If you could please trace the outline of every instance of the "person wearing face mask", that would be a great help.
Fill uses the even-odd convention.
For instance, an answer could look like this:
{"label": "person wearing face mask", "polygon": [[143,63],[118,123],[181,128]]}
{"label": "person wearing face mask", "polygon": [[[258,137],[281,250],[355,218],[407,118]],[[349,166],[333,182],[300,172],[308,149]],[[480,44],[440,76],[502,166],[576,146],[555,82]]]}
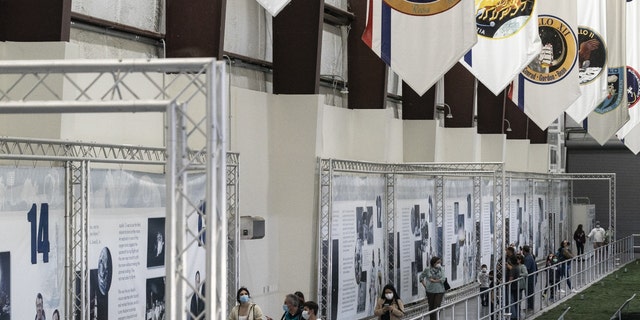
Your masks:
{"label": "person wearing face mask", "polygon": [[388,284],[384,286],[383,291],[381,296],[378,300],[374,311],[374,315],[378,316],[380,320],[397,320],[404,316],[404,307],[403,303],[397,293],[395,288],[392,284]]}
{"label": "person wearing face mask", "polygon": [[317,312],[319,307],[318,304],[313,301],[306,301],[303,305],[302,318],[306,320],[317,320]]}
{"label": "person wearing face mask", "polygon": [[247,288],[241,287],[237,292],[237,298],[238,304],[232,308],[228,316],[228,320],[265,320],[261,308],[256,304],[250,302],[250,294]]}
{"label": "person wearing face mask", "polygon": [[480,286],[480,290],[481,294],[480,296],[481,300],[481,305],[485,307],[489,305],[489,297],[488,292],[485,292],[489,289],[490,281],[486,263],[481,266],[481,271],[478,273],[477,280]]}
{"label": "person wearing face mask", "polygon": [[[440,307],[445,293],[444,283],[446,279],[442,265],[442,261],[440,257],[433,256],[430,261],[430,267],[425,269],[420,276],[420,281],[425,288],[430,311],[434,310]],[[430,319],[435,320],[439,319],[438,314],[434,312],[430,314]]]}
{"label": "person wearing face mask", "polygon": [[283,308],[284,313],[280,320],[302,320],[302,309],[300,305],[299,298],[294,294],[287,294],[284,301]]}

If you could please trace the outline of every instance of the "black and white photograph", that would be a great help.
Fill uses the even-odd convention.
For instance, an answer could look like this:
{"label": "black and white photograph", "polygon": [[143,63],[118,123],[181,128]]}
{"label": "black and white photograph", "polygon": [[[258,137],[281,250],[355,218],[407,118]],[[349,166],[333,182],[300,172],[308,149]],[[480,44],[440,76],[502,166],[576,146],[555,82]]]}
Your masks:
{"label": "black and white photograph", "polygon": [[147,267],[153,267],[164,266],[165,262],[165,218],[149,218],[148,221],[147,250]]}
{"label": "black and white photograph", "polygon": [[109,299],[108,294],[106,295],[102,294],[99,283],[99,274],[98,269],[91,269],[90,272],[89,295],[89,318],[92,320],[108,320],[108,303]]}
{"label": "black and white photograph", "polygon": [[146,320],[161,320],[165,319],[165,277],[158,277],[156,278],[151,278],[146,280]]}
{"label": "black and white photograph", "polygon": [[11,319],[11,277],[10,260],[11,262],[10,252],[0,252],[0,320],[7,320]]}
{"label": "black and white photograph", "polygon": [[357,303],[357,312],[359,313],[364,312],[367,304],[367,271],[362,271],[360,275],[360,280],[358,288]]}
{"label": "black and white photograph", "polygon": [[420,236],[420,228],[421,230],[420,221],[420,206],[415,204],[411,210],[411,230],[414,236]]}
{"label": "black and white photograph", "polygon": [[373,207],[369,206],[367,207],[356,207],[356,215],[358,223],[358,237],[366,242],[366,244],[373,244],[374,240],[373,223]]}

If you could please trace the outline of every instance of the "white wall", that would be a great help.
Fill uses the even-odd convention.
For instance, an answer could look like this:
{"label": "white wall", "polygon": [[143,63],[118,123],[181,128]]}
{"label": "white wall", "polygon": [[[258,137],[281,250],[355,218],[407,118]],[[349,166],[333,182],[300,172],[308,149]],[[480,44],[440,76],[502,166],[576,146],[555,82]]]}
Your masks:
{"label": "white wall", "polygon": [[549,173],[549,144],[530,144],[528,148],[528,172],[543,173]]}
{"label": "white wall", "polygon": [[80,0],[74,0],[72,3],[72,11],[98,18],[134,27],[145,30],[164,33],[164,25],[163,21],[164,13],[164,1],[160,0],[146,0],[130,1],[122,0],[102,1]]}
{"label": "white wall", "polygon": [[478,153],[476,151],[480,144],[479,135],[477,135],[475,127],[469,128],[444,128],[437,126],[435,162],[476,162],[480,160],[476,158]]}
{"label": "white wall", "polygon": [[403,123],[403,133],[404,137],[403,142],[403,150],[404,162],[435,162],[435,153],[436,135],[438,124],[437,120],[405,120]]}
{"label": "white wall", "polygon": [[483,134],[479,136],[481,145],[480,156],[479,161],[484,162],[503,162],[504,158],[506,139],[506,135],[502,134]]}
{"label": "white wall", "polygon": [[505,170],[508,171],[525,172],[528,170],[529,144],[530,146],[529,140],[506,140],[505,153]]}

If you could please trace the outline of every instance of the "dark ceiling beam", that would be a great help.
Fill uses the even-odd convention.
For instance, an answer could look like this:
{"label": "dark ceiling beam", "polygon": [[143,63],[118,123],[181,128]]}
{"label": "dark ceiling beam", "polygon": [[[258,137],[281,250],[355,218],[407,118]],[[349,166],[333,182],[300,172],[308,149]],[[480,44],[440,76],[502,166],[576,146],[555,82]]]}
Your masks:
{"label": "dark ceiling beam", "polygon": [[71,19],[72,23],[77,22],[82,23],[96,27],[102,28],[136,36],[142,37],[150,39],[157,41],[161,41],[166,36],[163,34],[158,32],[154,32],[110,21],[75,12],[71,12]]}
{"label": "dark ceiling beam", "polygon": [[348,5],[355,18],[351,25],[351,29],[348,35],[348,75],[349,91],[348,104],[350,109],[384,109],[387,92],[387,65],[363,42],[361,38],[366,26],[367,6],[367,1],[357,0],[349,0]]}
{"label": "dark ceiling beam", "polygon": [[324,1],[292,0],[278,15],[273,18],[273,94],[319,94],[321,50],[324,9]]}
{"label": "dark ceiling beam", "polygon": [[69,41],[70,35],[71,13],[71,0],[49,0],[45,1],[35,0],[0,0],[0,41],[36,42],[47,41]]}
{"label": "dark ceiling beam", "polygon": [[[474,101],[475,77],[463,66],[458,62],[444,75],[444,102],[450,107],[453,118],[445,118],[445,127],[473,127],[474,123]],[[445,108],[445,115],[450,111]]]}
{"label": "dark ceiling beam", "polygon": [[223,55],[224,41],[224,28],[226,5],[226,0],[166,0],[166,53],[167,57],[213,57],[221,59]]}
{"label": "dark ceiling beam", "polygon": [[477,132],[480,134],[499,134],[503,133],[503,108],[505,103],[506,95],[504,91],[497,96],[492,93],[489,89],[480,82],[478,82],[477,91]]}
{"label": "dark ceiling beam", "polygon": [[402,84],[402,120],[433,120],[435,115],[435,85],[430,88],[426,93],[421,96],[416,93],[410,86],[403,81]]}

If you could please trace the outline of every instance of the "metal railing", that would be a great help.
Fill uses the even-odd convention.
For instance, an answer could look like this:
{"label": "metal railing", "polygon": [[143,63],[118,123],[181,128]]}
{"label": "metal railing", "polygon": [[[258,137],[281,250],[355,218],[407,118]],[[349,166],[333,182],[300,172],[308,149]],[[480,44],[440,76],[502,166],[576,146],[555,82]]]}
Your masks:
{"label": "metal railing", "polygon": [[[437,319],[504,319],[515,312],[521,315],[530,316],[548,308],[557,306],[563,301],[576,294],[628,263],[634,260],[634,238],[640,235],[632,235],[586,253],[550,266],[543,266],[538,271],[528,275],[526,280],[533,279],[533,290],[518,287],[518,280],[507,281],[496,285],[481,293],[478,286],[470,286],[466,294],[456,295],[454,299],[445,299],[444,304],[440,308],[430,311],[426,300],[406,308],[404,320],[416,320],[429,319],[432,314],[437,314]],[[482,306],[480,296],[486,292],[489,296],[489,306]],[[516,286],[517,290],[511,290],[512,286]]]}

